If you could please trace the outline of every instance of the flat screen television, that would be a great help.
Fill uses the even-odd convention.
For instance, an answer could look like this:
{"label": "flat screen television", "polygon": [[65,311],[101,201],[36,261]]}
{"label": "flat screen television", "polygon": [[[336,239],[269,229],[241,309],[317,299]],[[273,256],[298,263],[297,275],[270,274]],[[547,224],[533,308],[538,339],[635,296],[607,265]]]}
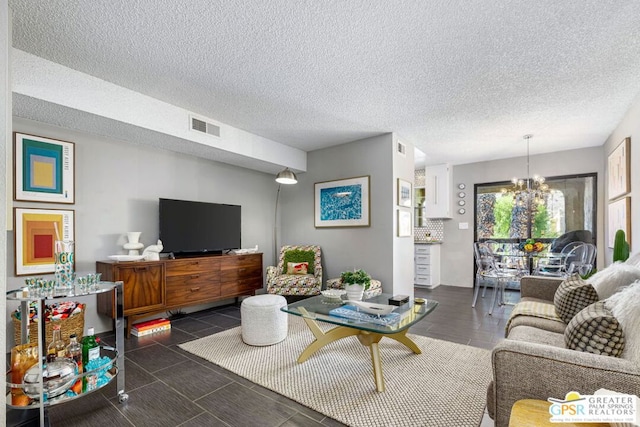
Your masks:
{"label": "flat screen television", "polygon": [[211,253],[221,253],[230,249],[236,249],[241,247],[241,206],[235,205],[179,200],[159,198],[159,235],[163,245],[163,252],[181,256]]}

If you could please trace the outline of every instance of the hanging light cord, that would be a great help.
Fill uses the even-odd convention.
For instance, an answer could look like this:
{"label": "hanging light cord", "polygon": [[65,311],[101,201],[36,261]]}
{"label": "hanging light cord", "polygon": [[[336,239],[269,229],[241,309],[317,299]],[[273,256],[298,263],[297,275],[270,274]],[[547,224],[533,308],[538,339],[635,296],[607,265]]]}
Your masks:
{"label": "hanging light cord", "polygon": [[278,253],[277,230],[278,229],[277,225],[278,205],[281,186],[281,184],[278,184],[278,186],[275,205],[274,226],[274,263],[273,265],[277,266],[278,264]]}

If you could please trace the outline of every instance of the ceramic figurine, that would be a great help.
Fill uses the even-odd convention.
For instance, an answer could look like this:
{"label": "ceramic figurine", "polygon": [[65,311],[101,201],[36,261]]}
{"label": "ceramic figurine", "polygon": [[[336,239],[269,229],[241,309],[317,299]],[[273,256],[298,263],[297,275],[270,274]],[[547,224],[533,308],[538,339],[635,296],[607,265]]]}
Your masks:
{"label": "ceramic figurine", "polygon": [[151,245],[144,249],[143,254],[145,256],[145,260],[150,261],[157,261],[160,259],[159,254],[163,249],[163,246],[161,240],[158,240],[156,245]]}
{"label": "ceramic figurine", "polygon": [[140,239],[141,232],[126,232],[127,236],[128,242],[123,245],[123,249],[128,250],[128,255],[135,256],[139,256],[139,250],[145,246],[139,242],[139,237]]}

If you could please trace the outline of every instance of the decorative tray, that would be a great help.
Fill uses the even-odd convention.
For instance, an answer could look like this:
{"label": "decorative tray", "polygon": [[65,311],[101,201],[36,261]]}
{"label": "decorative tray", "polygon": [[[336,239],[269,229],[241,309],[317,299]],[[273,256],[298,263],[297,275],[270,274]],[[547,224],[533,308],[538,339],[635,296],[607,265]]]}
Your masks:
{"label": "decorative tray", "polygon": [[332,299],[341,299],[341,296],[345,294],[346,292],[345,290],[335,289],[328,289],[326,290],[321,291],[321,292],[324,297]]}

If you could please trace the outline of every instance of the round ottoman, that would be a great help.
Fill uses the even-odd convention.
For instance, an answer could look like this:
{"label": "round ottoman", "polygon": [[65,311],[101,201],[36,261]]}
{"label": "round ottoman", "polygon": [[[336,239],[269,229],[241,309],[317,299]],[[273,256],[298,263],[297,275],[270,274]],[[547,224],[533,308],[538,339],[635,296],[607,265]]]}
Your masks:
{"label": "round ottoman", "polygon": [[279,309],[287,305],[285,297],[278,295],[266,294],[249,297],[243,300],[241,306],[241,328],[243,341],[247,344],[257,346],[265,346],[275,344],[285,339],[288,331],[288,314]]}

